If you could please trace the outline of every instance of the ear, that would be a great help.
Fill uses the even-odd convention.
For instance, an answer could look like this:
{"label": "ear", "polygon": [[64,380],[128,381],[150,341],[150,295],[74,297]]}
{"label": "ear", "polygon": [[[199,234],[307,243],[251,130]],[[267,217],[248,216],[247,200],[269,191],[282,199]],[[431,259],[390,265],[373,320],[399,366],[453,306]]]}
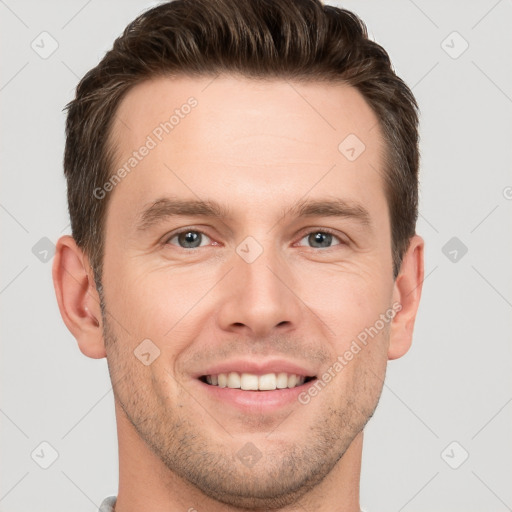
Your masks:
{"label": "ear", "polygon": [[77,341],[82,354],[92,358],[101,358],[106,357],[103,335],[100,303],[100,299],[94,282],[92,269],[87,258],[71,236],[65,235],[58,240],[54,258],[52,276],[58,304],[62,318],[67,327]]}
{"label": "ear", "polygon": [[391,326],[390,341],[388,353],[388,359],[392,360],[401,357],[408,351],[411,346],[414,324],[420,300],[424,276],[424,241],[419,235],[414,235],[410,241],[408,249],[403,258],[399,274],[395,281],[393,293],[393,304],[400,303],[401,307],[393,319]]}

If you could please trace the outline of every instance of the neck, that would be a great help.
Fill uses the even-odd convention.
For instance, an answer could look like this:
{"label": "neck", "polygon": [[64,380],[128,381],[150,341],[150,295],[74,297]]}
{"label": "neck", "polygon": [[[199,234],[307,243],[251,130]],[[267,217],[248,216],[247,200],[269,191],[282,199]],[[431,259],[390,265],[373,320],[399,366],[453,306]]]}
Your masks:
{"label": "neck", "polygon": [[[146,444],[140,437],[116,401],[116,413],[119,448],[119,486],[115,512],[174,512],[178,511],[199,512],[236,512],[249,510],[224,504],[205,495],[195,486],[184,480],[168,469],[160,459]],[[296,503],[274,510],[282,512],[302,512],[307,509],[317,512],[360,512],[359,499],[359,486],[362,452],[363,432],[359,432],[343,456],[328,475],[315,487],[299,499]]]}

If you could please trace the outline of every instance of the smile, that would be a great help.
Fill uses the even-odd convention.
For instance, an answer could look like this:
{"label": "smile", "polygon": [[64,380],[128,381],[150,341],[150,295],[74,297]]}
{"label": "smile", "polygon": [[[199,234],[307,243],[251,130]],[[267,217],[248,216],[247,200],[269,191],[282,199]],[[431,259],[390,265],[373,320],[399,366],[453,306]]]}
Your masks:
{"label": "smile", "polygon": [[285,373],[286,372],[274,373],[268,373],[261,375],[250,373],[228,372],[230,373],[221,373],[214,375],[207,375],[200,377],[201,381],[213,386],[217,386],[223,388],[239,389],[249,391],[270,391],[278,389],[290,389],[300,386],[314,378],[301,375]]}

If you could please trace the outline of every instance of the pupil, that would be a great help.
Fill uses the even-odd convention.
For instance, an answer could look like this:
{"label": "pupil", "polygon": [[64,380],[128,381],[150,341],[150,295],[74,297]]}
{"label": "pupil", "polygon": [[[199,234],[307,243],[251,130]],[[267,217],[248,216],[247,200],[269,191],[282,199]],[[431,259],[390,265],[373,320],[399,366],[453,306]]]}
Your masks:
{"label": "pupil", "polygon": [[200,242],[199,233],[195,232],[187,232],[186,233],[182,233],[179,235],[180,241],[180,245],[182,241],[188,247],[196,247],[200,245]]}
{"label": "pupil", "polygon": [[310,243],[319,243],[321,247],[329,247],[330,244],[332,240],[332,235],[328,233],[324,233],[318,232],[310,235],[309,238]]}

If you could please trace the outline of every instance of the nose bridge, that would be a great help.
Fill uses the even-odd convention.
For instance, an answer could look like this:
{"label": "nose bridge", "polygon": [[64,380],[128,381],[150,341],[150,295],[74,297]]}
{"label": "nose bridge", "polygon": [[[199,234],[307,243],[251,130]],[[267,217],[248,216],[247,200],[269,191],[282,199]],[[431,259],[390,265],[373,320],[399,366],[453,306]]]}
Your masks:
{"label": "nose bridge", "polygon": [[279,248],[271,234],[259,237],[246,237],[237,247],[233,259],[234,268],[228,277],[230,281],[226,295],[224,295],[219,318],[224,329],[232,329],[235,324],[239,328],[243,325],[247,329],[251,330],[254,335],[265,336],[275,327],[286,324],[289,328],[296,325],[300,317],[300,304],[293,292],[293,278],[286,262],[279,252]]}
{"label": "nose bridge", "polygon": [[237,253],[240,259],[236,263],[236,272],[244,282],[245,286],[245,290],[250,291],[253,299],[276,298],[283,293],[286,288],[283,282],[286,278],[289,271],[274,242],[270,234],[261,242],[250,236],[237,247]]}

